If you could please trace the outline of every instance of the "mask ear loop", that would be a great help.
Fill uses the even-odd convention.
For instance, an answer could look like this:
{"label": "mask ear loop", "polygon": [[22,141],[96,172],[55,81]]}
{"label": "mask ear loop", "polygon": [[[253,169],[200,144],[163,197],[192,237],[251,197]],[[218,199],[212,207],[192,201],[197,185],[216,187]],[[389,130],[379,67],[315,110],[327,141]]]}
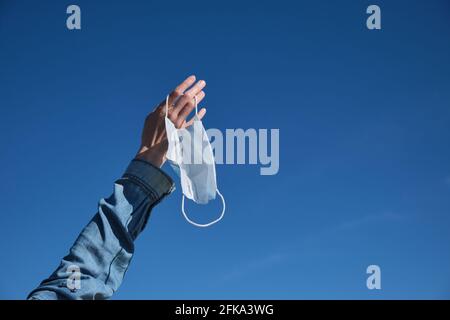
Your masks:
{"label": "mask ear loop", "polygon": [[223,217],[225,212],[226,206],[224,198],[218,189],[216,189],[217,194],[219,195],[222,201],[223,205],[222,211],[219,217],[215,220],[211,222],[204,224],[200,224],[193,221],[189,218],[185,212],[184,206],[185,198],[184,194],[183,193],[182,200],[182,212],[186,220],[191,224],[198,227],[207,227],[212,225],[220,221]]}
{"label": "mask ear loop", "polygon": [[169,94],[166,96],[165,111],[165,116],[167,119],[168,113],[168,108]]}
{"label": "mask ear loop", "polygon": [[[212,225],[218,222],[223,218],[226,208],[226,204],[223,196],[217,188],[216,191],[218,195],[219,195],[221,199],[223,204],[222,211],[219,217],[211,222],[204,224],[200,224],[193,221],[186,214],[184,205],[185,203],[185,197],[183,193],[182,197],[182,212],[185,219],[191,224],[198,227],[207,227]],[[197,96],[194,96],[195,106],[195,117],[199,116],[198,115],[198,101]]]}
{"label": "mask ear loop", "polygon": [[[218,222],[223,218],[226,208],[226,204],[223,196],[217,188],[216,191],[218,195],[219,195],[221,199],[223,204],[222,211],[220,215],[217,219],[205,224],[200,224],[193,221],[186,214],[184,205],[185,203],[185,196],[183,193],[182,198],[182,212],[185,219],[191,224],[198,227],[207,227],[212,225]],[[194,96],[195,106],[195,117],[199,116],[198,115],[198,101],[197,96]],[[167,114],[167,104],[168,98],[167,96],[166,103],[166,116]]]}
{"label": "mask ear loop", "polygon": [[194,96],[195,108],[195,116],[199,115],[198,114],[198,99],[196,95]]}

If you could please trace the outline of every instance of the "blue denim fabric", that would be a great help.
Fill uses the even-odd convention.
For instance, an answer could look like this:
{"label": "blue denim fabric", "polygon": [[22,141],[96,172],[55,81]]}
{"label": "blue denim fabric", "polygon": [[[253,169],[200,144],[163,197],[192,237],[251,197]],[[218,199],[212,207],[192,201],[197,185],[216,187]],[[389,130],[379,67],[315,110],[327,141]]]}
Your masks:
{"label": "blue denim fabric", "polygon": [[[83,230],[71,248],[68,255],[63,258],[59,266],[48,279],[44,280],[38,287],[29,294],[28,298],[41,300],[66,299],[109,299],[120,285],[134,253],[134,240],[145,227],[152,208],[174,189],[174,182],[159,169],[148,163],[140,160],[133,160],[128,167],[123,177],[115,182],[113,194],[109,198],[100,200],[98,212]],[[80,271],[78,285],[75,285],[74,268]]]}

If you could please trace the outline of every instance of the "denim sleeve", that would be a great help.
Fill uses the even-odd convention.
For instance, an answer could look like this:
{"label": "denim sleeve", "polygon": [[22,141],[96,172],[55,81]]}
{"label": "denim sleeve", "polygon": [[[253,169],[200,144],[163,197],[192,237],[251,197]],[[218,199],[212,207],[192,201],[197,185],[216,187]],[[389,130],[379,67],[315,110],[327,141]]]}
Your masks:
{"label": "denim sleeve", "polygon": [[29,294],[28,299],[48,300],[59,299],[109,299],[120,285],[134,253],[134,240],[145,227],[152,208],[174,189],[173,180],[159,169],[146,162],[139,160],[133,160],[122,177],[115,182],[113,194],[109,198],[100,200],[97,213],[89,223],[82,231],[70,250],[50,277],[42,282],[38,287]]}

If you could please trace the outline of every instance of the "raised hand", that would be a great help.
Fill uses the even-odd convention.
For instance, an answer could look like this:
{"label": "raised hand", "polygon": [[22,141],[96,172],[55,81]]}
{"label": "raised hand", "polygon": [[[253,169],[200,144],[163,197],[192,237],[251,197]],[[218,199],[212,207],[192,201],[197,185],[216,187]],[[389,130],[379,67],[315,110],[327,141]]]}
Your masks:
{"label": "raised hand", "polygon": [[[141,145],[135,158],[145,160],[160,168],[164,164],[168,145],[165,128],[166,102],[165,98],[146,118],[141,139]],[[178,128],[186,128],[193,124],[193,118],[187,121],[187,118],[193,110],[195,106],[195,97],[197,97],[198,104],[204,99],[205,95],[204,89],[207,83],[203,80],[196,81],[196,77],[193,75],[186,79],[180,84],[170,93],[168,101],[168,117],[174,124]],[[206,113],[206,108],[201,108],[198,112],[198,118],[202,119]]]}

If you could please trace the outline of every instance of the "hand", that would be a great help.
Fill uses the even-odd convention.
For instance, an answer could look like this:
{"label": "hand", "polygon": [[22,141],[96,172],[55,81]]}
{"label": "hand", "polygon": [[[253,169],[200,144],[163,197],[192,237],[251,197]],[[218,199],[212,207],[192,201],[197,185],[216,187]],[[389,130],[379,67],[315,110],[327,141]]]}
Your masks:
{"label": "hand", "polygon": [[[149,162],[157,167],[161,167],[166,160],[166,155],[168,144],[165,127],[166,103],[166,98],[146,117],[141,139],[141,145],[135,159],[141,159]],[[202,80],[196,82],[196,77],[192,75],[186,79],[170,93],[168,104],[168,116],[177,128],[185,128],[193,125],[193,118],[188,121],[185,121],[195,106],[194,98],[196,95],[198,104],[204,99],[205,95],[204,89],[207,83]],[[207,110],[203,108],[198,111],[198,118],[202,120]]]}

